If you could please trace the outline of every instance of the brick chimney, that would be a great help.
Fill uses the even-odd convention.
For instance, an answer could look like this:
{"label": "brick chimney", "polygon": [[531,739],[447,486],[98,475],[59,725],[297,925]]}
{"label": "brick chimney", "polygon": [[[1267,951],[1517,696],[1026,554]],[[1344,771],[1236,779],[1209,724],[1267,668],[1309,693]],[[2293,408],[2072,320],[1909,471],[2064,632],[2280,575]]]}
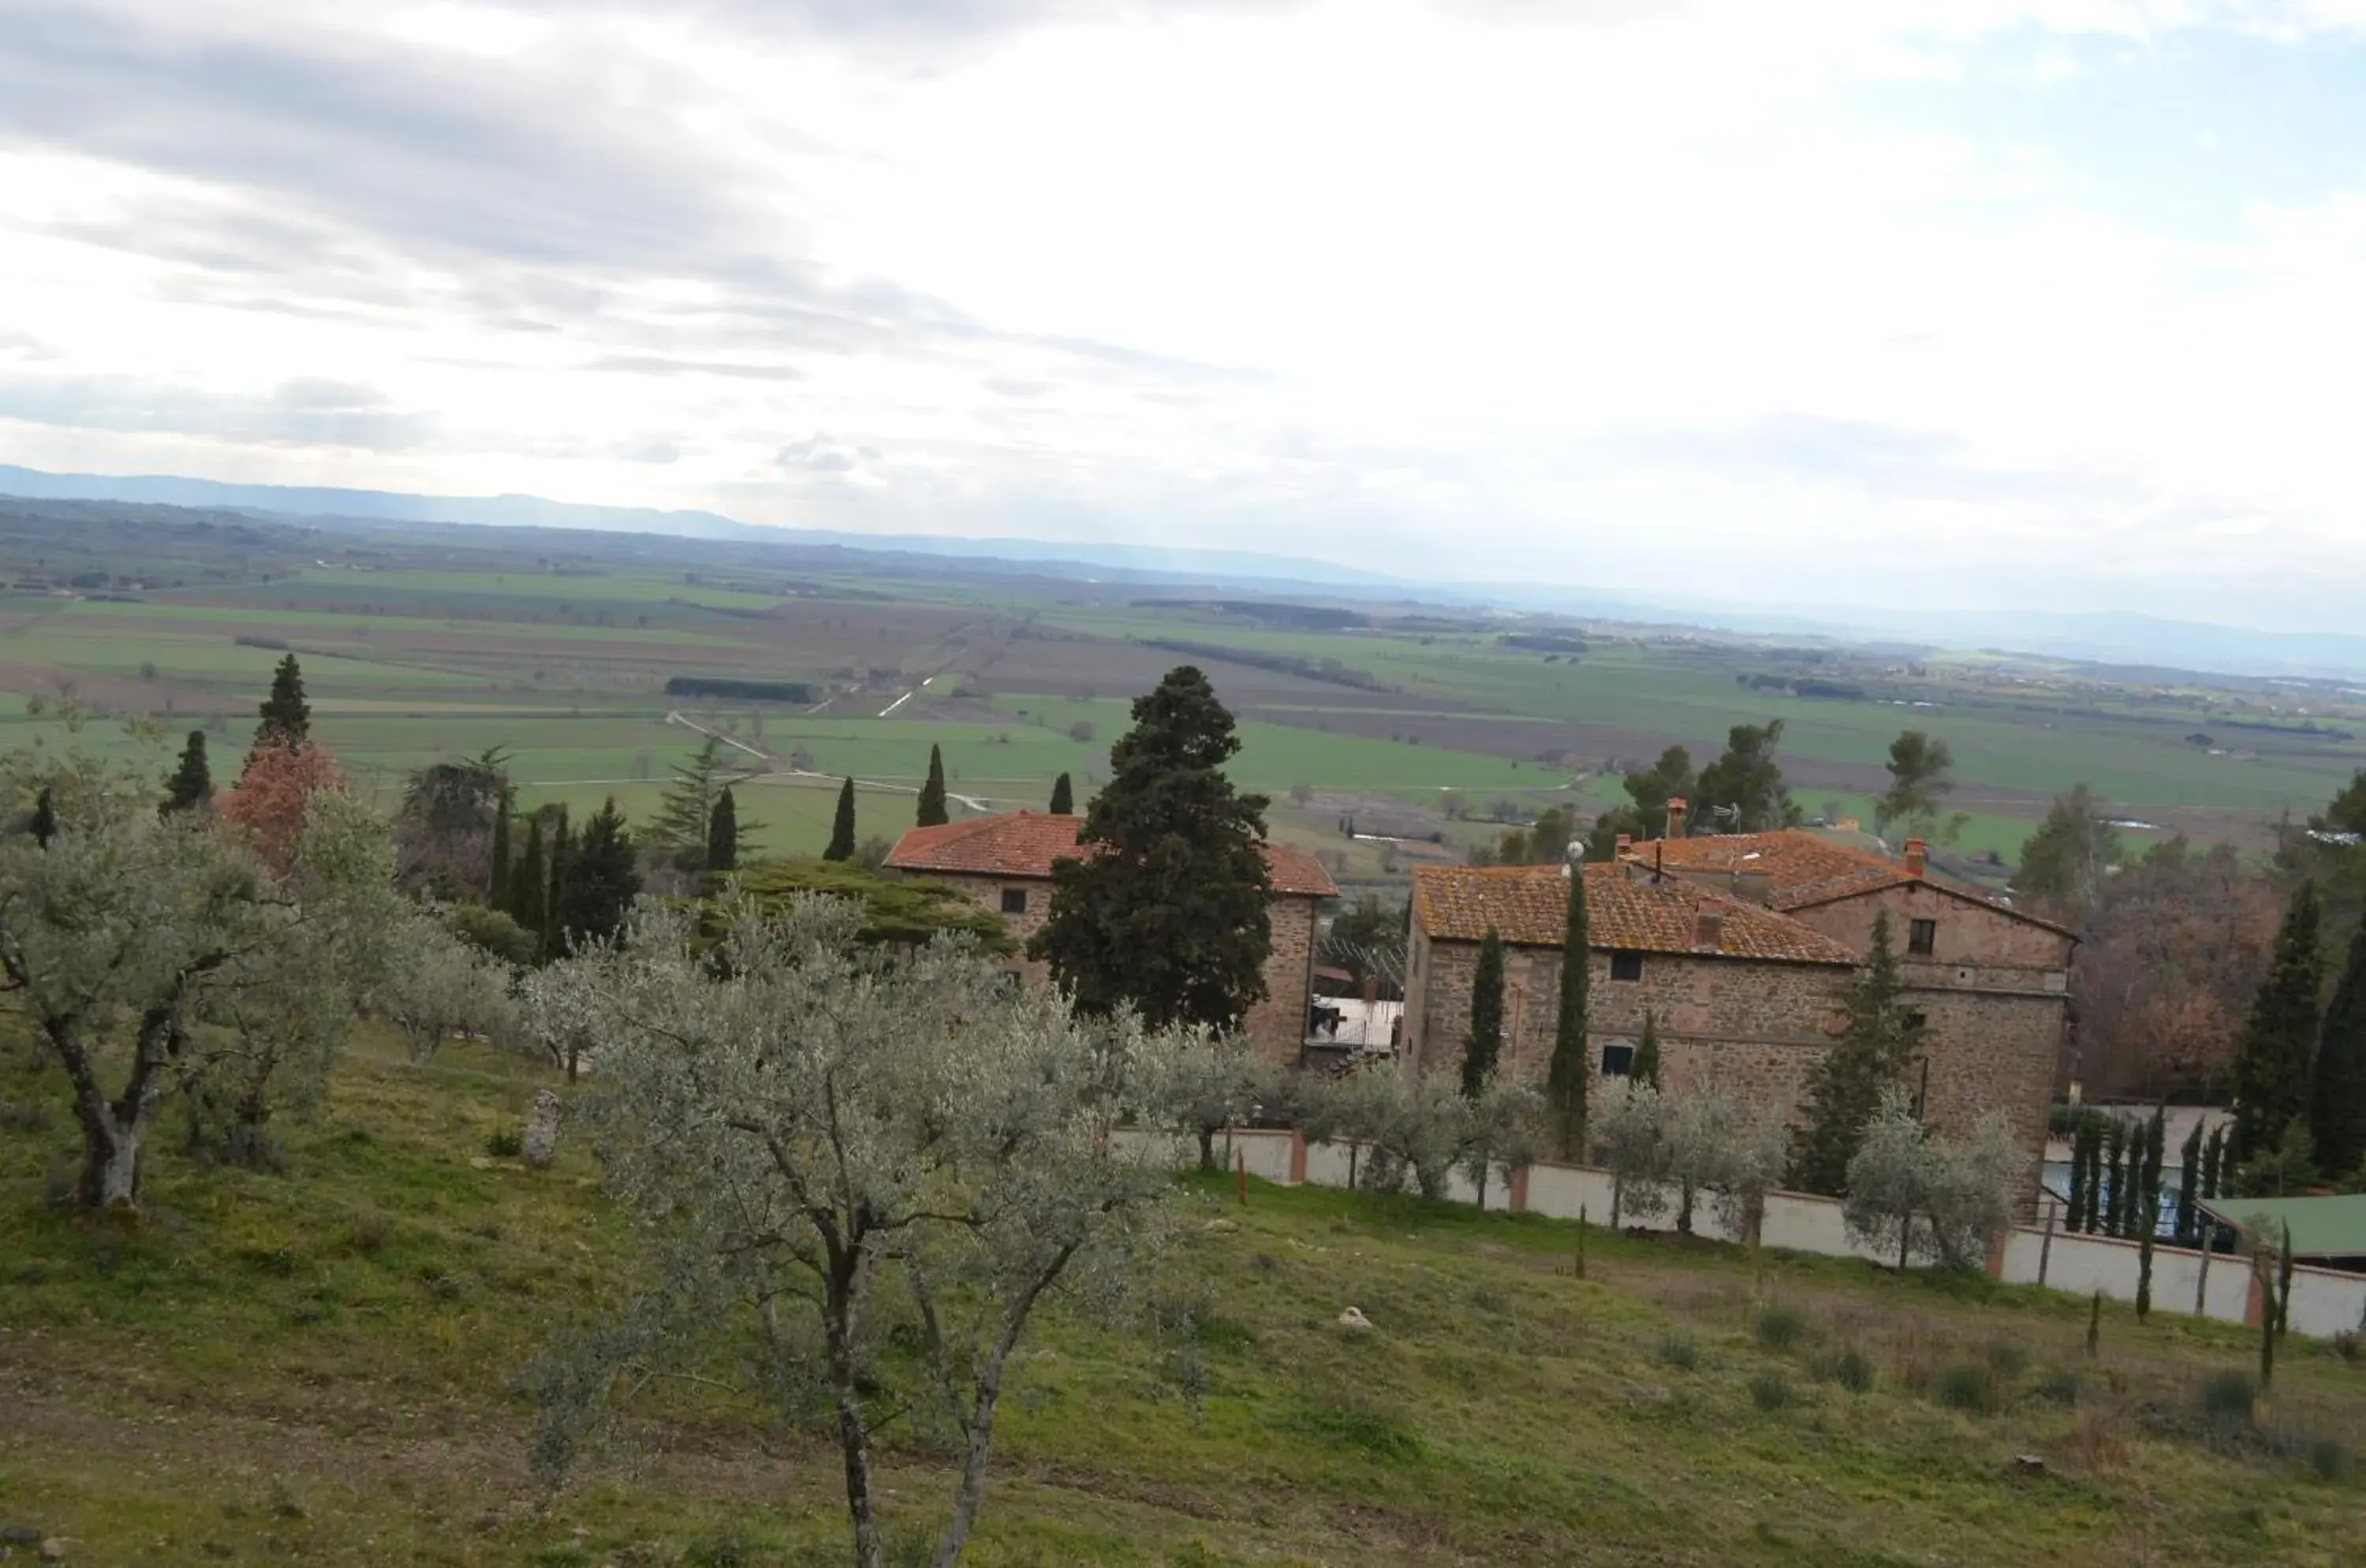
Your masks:
{"label": "brick chimney", "polygon": [[1920,878],[1925,876],[1927,859],[1927,848],[1925,840],[1919,838],[1908,838],[1903,846],[1904,862],[1906,872],[1910,876]]}
{"label": "brick chimney", "polygon": [[1633,845],[1633,839],[1631,834],[1622,832],[1616,836],[1616,857],[1623,860],[1631,850]]}
{"label": "brick chimney", "polygon": [[1666,818],[1664,838],[1680,839],[1684,836],[1688,802],[1683,797],[1671,797],[1666,804]]}
{"label": "brick chimney", "polygon": [[1708,951],[1721,951],[1727,905],[1722,898],[1706,897],[1696,907],[1695,946]]}

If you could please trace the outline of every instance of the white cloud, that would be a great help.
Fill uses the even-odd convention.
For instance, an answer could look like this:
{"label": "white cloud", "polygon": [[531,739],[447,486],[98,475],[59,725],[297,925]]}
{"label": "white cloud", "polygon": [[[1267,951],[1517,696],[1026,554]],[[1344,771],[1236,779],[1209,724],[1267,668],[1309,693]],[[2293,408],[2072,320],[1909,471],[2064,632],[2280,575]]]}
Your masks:
{"label": "white cloud", "polygon": [[[2330,369],[2366,356],[2366,154],[2349,189],[2255,203],[2217,231],[2153,229],[2084,176],[2010,96],[2109,93],[2112,51],[2210,50],[2235,26],[2337,50],[2360,25],[2348,0],[2271,7],[2189,0],[1837,0],[1805,6],[1352,3],[1089,6],[1053,0],[404,6],[0,0],[17,41],[0,65],[0,294],[25,304],[0,399],[0,460],[127,470],[175,463],[225,479],[550,493],[826,526],[1156,539],[1329,556],[1418,576],[1558,577],[1604,585],[1679,562],[1773,600],[2120,593],[2127,604],[2260,615],[2284,602],[2267,567],[2306,551],[2318,581],[2366,588],[2365,494]],[[1867,107],[1898,93],[1987,104],[2006,130],[1934,130]],[[2233,135],[2247,106],[2214,103],[2214,133]]]}

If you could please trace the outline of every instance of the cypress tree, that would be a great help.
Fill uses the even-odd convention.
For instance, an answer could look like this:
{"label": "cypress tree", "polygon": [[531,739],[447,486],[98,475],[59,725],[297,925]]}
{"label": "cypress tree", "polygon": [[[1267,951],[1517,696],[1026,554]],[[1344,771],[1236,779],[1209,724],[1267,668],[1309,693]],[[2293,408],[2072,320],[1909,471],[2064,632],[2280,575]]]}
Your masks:
{"label": "cypress tree", "polygon": [[2085,1232],[2091,1227],[2096,1185],[2095,1173],[2099,1123],[2092,1112],[2081,1111],[2073,1128],[2070,1184],[2066,1228],[2073,1232]]}
{"label": "cypress tree", "polygon": [[1833,1197],[1844,1193],[1847,1167],[1862,1145],[1864,1129],[1877,1111],[1882,1091],[1896,1082],[1921,1043],[1923,1031],[1905,1007],[1906,989],[1886,911],[1876,914],[1865,973],[1850,988],[1843,1002],[1847,1025],[1816,1067],[1810,1080],[1806,1128],[1798,1136],[1794,1152],[1792,1183],[1800,1190]]}
{"label": "cypress tree", "polygon": [[2202,1122],[2198,1118],[2181,1147],[2179,1192],[2175,1213],[2175,1234],[2180,1245],[2191,1245],[2195,1235],[2198,1213],[2196,1203],[2200,1195],[2203,1135]]}
{"label": "cypress tree", "polygon": [[2236,1113],[2230,1156],[2237,1167],[2278,1146],[2290,1124],[2309,1119],[2309,1081],[2318,1043],[2323,960],[2319,943],[2320,905],[2314,881],[2306,881],[2294,892],[2277,940],[2272,968],[2256,994],[2233,1066]]}
{"label": "cypress tree", "polygon": [[2127,1211],[2128,1183],[2126,1179],[2127,1133],[2125,1122],[2114,1116],[2110,1121],[2106,1134],[2104,1160],[2109,1184],[2105,1198],[2102,1234],[2112,1236],[2123,1234]]}
{"label": "cypress tree", "polygon": [[507,910],[519,927],[538,940],[546,919],[546,874],[543,822],[540,814],[529,817],[526,841],[511,876]]}
{"label": "cypress tree", "polygon": [[570,877],[569,825],[568,815],[563,808],[557,815],[549,841],[547,890],[545,895],[540,935],[542,961],[547,963],[565,955],[567,933],[563,919],[569,898],[568,885]]}
{"label": "cypress tree", "polygon": [[851,776],[844,779],[838,799],[831,837],[822,857],[827,861],[839,862],[851,859],[856,852],[856,796],[854,782]]}
{"label": "cypress tree", "polygon": [[950,820],[943,767],[940,747],[932,743],[928,773],[918,801],[917,826],[923,827],[943,825]]}
{"label": "cypress tree", "polygon": [[2223,1121],[2213,1128],[2204,1147],[2202,1197],[2214,1199],[2219,1196],[2224,1172],[2226,1129]]}
{"label": "cypress tree", "polygon": [[632,837],[612,796],[587,821],[564,853],[564,880],[555,886],[553,902],[558,914],[555,923],[569,951],[618,932],[642,886]]}
{"label": "cypress tree", "polygon": [[1562,1160],[1582,1158],[1583,1153],[1588,1096],[1594,1066],[1588,1029],[1590,993],[1590,949],[1584,878],[1582,867],[1569,867],[1570,890],[1566,911],[1553,1050],[1548,1071],[1546,1092],[1552,1148]]}
{"label": "cypress tree", "polygon": [[1648,1084],[1656,1089],[1660,1084],[1661,1045],[1654,1011],[1646,1010],[1643,1030],[1631,1063],[1630,1077],[1633,1081]]}
{"label": "cypress tree", "polygon": [[1028,946],[1085,1012],[1098,1015],[1129,1004],[1153,1027],[1177,1022],[1234,1029],[1265,989],[1263,967],[1271,949],[1270,877],[1263,856],[1265,797],[1239,793],[1223,766],[1240,749],[1234,721],[1200,670],[1183,665],[1132,705],[1132,727],[1111,749],[1112,775],[1084,812],[1076,856],[1054,862],[1050,916]]}
{"label": "cypress tree", "polygon": [[269,694],[259,707],[260,719],[253,745],[258,748],[273,745],[299,746],[308,741],[310,713],[297,657],[291,652],[285,655],[276,669]]}
{"label": "cypress tree", "polygon": [[2312,1097],[2314,1143],[2318,1167],[2331,1178],[2346,1178],[2366,1167],[2366,925],[2361,925],[2352,941],[2343,973],[2321,1030]]}
{"label": "cypress tree", "polygon": [[728,872],[738,869],[738,829],[735,797],[731,786],[727,784],[720,790],[710,816],[706,843],[705,868],[711,872]]}
{"label": "cypress tree", "polygon": [[1470,1030],[1461,1072],[1461,1090],[1466,1099],[1476,1100],[1494,1074],[1502,1053],[1504,1013],[1504,950],[1500,936],[1492,925],[1486,931],[1480,949],[1473,983]]}
{"label": "cypress tree", "polygon": [[161,810],[167,814],[200,808],[209,801],[212,791],[205,732],[199,728],[189,732],[175,771],[168,782],[167,793]]}
{"label": "cypress tree", "polygon": [[511,904],[511,814],[506,799],[496,803],[489,861],[488,906],[496,910],[508,911]]}
{"label": "cypress tree", "polygon": [[1050,814],[1062,816],[1074,815],[1073,787],[1070,774],[1064,772],[1055,780],[1048,807]]}
{"label": "cypress tree", "polygon": [[2151,1119],[2142,1130],[2143,1151],[2140,1174],[2136,1185],[2137,1202],[2132,1216],[2133,1233],[2138,1239],[2148,1240],[2157,1230],[2165,1157],[2165,1110],[2158,1106]]}
{"label": "cypress tree", "polygon": [[59,821],[55,809],[52,791],[50,785],[43,785],[38,793],[35,807],[28,824],[30,833],[39,847],[46,849],[59,831]]}
{"label": "cypress tree", "polygon": [[2103,1152],[2106,1129],[2104,1117],[2091,1111],[2087,1113],[2082,1130],[2085,1159],[2084,1186],[2081,1231],[2090,1234],[2099,1229],[2102,1210],[2103,1186]]}
{"label": "cypress tree", "polygon": [[2069,1133],[2069,1160],[2063,1201],[2062,1223],[2066,1231],[2076,1232],[2079,1229],[2083,1205],[2082,1197],[2085,1147],[2085,1125],[2082,1112],[2071,1122]]}

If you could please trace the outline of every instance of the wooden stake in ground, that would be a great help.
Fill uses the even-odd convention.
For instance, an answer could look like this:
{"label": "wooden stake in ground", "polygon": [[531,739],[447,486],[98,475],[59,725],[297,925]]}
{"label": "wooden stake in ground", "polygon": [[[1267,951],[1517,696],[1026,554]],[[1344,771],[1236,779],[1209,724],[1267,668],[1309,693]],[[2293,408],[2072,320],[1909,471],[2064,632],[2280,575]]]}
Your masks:
{"label": "wooden stake in ground", "polygon": [[1248,1193],[1245,1151],[1235,1148],[1235,1154],[1238,1202],[1240,1206],[1246,1207]]}
{"label": "wooden stake in ground", "polygon": [[1586,1239],[1589,1224],[1586,1207],[1582,1203],[1578,1219],[1577,1240],[1574,1265],[1575,1277],[1580,1280],[1586,1278]]}
{"label": "wooden stake in ground", "polygon": [[2103,1295],[2102,1292],[2099,1287],[2091,1297],[2090,1320],[2087,1330],[2085,1346],[2088,1358],[2092,1360],[2098,1357],[2100,1338],[2100,1322]]}

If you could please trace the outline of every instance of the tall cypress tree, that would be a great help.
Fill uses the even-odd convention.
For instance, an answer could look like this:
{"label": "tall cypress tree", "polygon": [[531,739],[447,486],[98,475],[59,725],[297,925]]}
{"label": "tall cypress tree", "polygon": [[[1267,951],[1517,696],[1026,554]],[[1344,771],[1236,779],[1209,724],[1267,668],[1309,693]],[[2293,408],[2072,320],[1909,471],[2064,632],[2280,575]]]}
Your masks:
{"label": "tall cypress tree", "polygon": [[728,872],[738,869],[738,828],[735,798],[731,786],[726,784],[717,795],[709,818],[704,867],[711,872]]}
{"label": "tall cypress tree", "polygon": [[567,929],[563,921],[570,895],[568,889],[570,874],[569,820],[563,807],[556,818],[549,842],[548,858],[548,883],[544,901],[544,916],[540,931],[542,960],[547,964],[564,955],[567,949]]}
{"label": "tall cypress tree", "polygon": [[259,708],[260,720],[253,744],[257,748],[274,745],[299,747],[308,741],[310,712],[306,697],[300,668],[295,654],[289,651],[276,668],[270,693]]}
{"label": "tall cypress tree", "polygon": [[1181,1022],[1235,1029],[1264,989],[1263,966],[1271,949],[1270,878],[1263,856],[1265,797],[1239,793],[1224,768],[1240,746],[1233,719],[1200,671],[1183,665],[1132,705],[1132,727],[1111,750],[1112,776],[1087,806],[1078,836],[1078,856],[1054,862],[1050,916],[1028,946],[1087,1013],[1102,1013],[1129,1003],[1153,1026]]}
{"label": "tall cypress tree", "polygon": [[838,799],[831,836],[824,853],[824,860],[838,862],[851,859],[856,852],[856,795],[854,782],[851,776],[844,779]]}
{"label": "tall cypress tree", "polygon": [[2106,1131],[2104,1162],[2108,1181],[2102,1234],[2115,1237],[2123,1234],[2127,1212],[2129,1190],[2126,1170],[2128,1147],[2127,1124],[2119,1117],[2112,1117]]}
{"label": "tall cypress tree", "polygon": [[1504,952],[1501,937],[1491,925],[1483,935],[1473,979],[1470,1030],[1461,1071],[1461,1090],[1466,1099],[1476,1100],[1494,1075],[1502,1053],[1504,1018]]}
{"label": "tall cypress tree", "polygon": [[168,782],[166,796],[161,808],[166,814],[200,808],[209,801],[212,791],[205,732],[199,728],[189,731],[175,770]]}
{"label": "tall cypress tree", "polygon": [[511,814],[508,799],[496,801],[489,862],[488,906],[496,910],[507,911],[511,906],[512,838]]}
{"label": "tall cypress tree", "polygon": [[2195,1235],[2198,1213],[2196,1203],[2201,1195],[2202,1162],[2203,1144],[2203,1123],[2198,1118],[2181,1147],[2179,1192],[2175,1213],[2175,1234],[2180,1245],[2191,1245]]}
{"label": "tall cypress tree", "polygon": [[587,821],[564,853],[564,880],[555,887],[556,925],[569,951],[618,932],[641,888],[636,847],[612,796]]}
{"label": "tall cypress tree", "polygon": [[1647,1084],[1656,1089],[1660,1084],[1661,1062],[1661,1043],[1654,1010],[1646,1010],[1643,1029],[1633,1056],[1630,1067],[1630,1078],[1635,1082]]}
{"label": "tall cypress tree", "polygon": [[2237,1167],[2279,1145],[2289,1125],[2310,1119],[2309,1083],[2319,1043],[2319,1003],[2324,961],[2320,947],[2320,903],[2314,881],[2304,881],[2293,897],[2277,940],[2272,967],[2256,994],[2232,1067],[2236,1112],[2230,1156]]}
{"label": "tall cypress tree", "polygon": [[2225,1174],[2225,1158],[2226,1126],[2224,1121],[2213,1127],[2204,1147],[2202,1196],[2215,1200],[2220,1194]]}
{"label": "tall cypress tree", "polygon": [[39,790],[28,827],[29,832],[39,846],[46,850],[60,829],[51,786],[45,784]]}
{"label": "tall cypress tree", "polygon": [[2352,941],[2344,970],[2322,1027],[2312,1096],[2312,1121],[2315,1156],[2319,1168],[2332,1178],[2346,1178],[2366,1167],[2366,925],[2361,925]]}
{"label": "tall cypress tree", "polygon": [[539,813],[529,818],[525,843],[511,876],[508,911],[520,928],[538,940],[546,923],[546,872],[543,820]]}
{"label": "tall cypress tree", "polygon": [[1844,1194],[1847,1168],[1862,1145],[1864,1130],[1878,1110],[1882,1090],[1897,1082],[1921,1043],[1924,1030],[1906,1008],[1906,985],[1891,941],[1887,914],[1876,914],[1865,972],[1850,987],[1844,1001],[1847,1025],[1816,1067],[1810,1080],[1806,1128],[1797,1136],[1791,1180],[1800,1190],[1832,1196]]}
{"label": "tall cypress tree", "polygon": [[1560,1159],[1583,1158],[1590,1085],[1594,1065],[1588,1028],[1590,996],[1590,947],[1583,868],[1572,864],[1559,981],[1554,1044],[1548,1070],[1546,1091],[1551,1145]]}
{"label": "tall cypress tree", "polygon": [[2087,1118],[2082,1111],[2072,1121],[2069,1131],[2070,1158],[2064,1196],[2063,1224],[2066,1231],[2075,1233],[2082,1229],[2087,1141]]}
{"label": "tall cypress tree", "polygon": [[1064,772],[1056,779],[1051,795],[1048,810],[1051,815],[1067,816],[1074,813],[1073,787],[1070,774]]}
{"label": "tall cypress tree", "polygon": [[2130,1235],[2143,1240],[2157,1230],[2165,1157],[2165,1111],[2158,1106],[2149,1122],[2141,1128],[2142,1156],[2136,1187],[2137,1201],[2131,1216]]}
{"label": "tall cypress tree", "polygon": [[941,748],[932,743],[927,776],[918,800],[917,825],[923,828],[942,825],[950,821],[945,781]]}

